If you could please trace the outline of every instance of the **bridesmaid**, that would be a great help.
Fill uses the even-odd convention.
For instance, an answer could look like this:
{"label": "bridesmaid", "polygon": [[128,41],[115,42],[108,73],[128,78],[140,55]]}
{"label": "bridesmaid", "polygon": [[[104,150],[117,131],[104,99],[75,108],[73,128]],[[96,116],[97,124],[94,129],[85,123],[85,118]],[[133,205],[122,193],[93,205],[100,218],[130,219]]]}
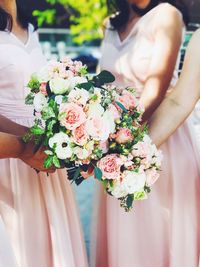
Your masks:
{"label": "bridesmaid", "polygon": [[[9,267],[88,267],[79,219],[71,186],[66,177],[66,171],[59,170],[54,174],[47,175],[43,173],[38,174],[31,168],[18,159],[0,159],[0,232],[1,236],[0,249],[0,264],[3,260],[2,266]],[[24,99],[26,92],[25,87],[29,79],[31,74],[37,70],[45,63],[38,40],[37,31],[36,33],[30,19],[26,17],[18,1],[12,0],[0,0],[0,114],[16,123],[25,126],[17,128],[5,124],[4,130],[9,127],[8,133],[12,133],[16,135],[22,135],[26,128],[31,126],[33,122],[32,108],[27,107],[24,103]]]}
{"label": "bridesmaid", "polygon": [[[186,54],[185,60],[182,72],[178,82],[173,91],[166,98],[154,113],[151,118],[149,122],[149,129],[151,137],[154,143],[159,146],[182,124],[192,111],[200,97],[200,54],[199,50],[200,36],[200,29],[194,33],[194,34],[187,49]],[[159,126],[162,124],[162,127]]]}
{"label": "bridesmaid", "polygon": [[[190,124],[186,121],[161,148],[164,155],[161,177],[154,187],[147,201],[135,202],[135,209],[129,213],[125,213],[123,209],[119,207],[119,201],[107,195],[101,189],[98,196],[98,203],[95,207],[98,213],[94,230],[94,237],[91,262],[92,266],[101,267],[197,267],[199,260],[199,222],[199,208],[200,194],[199,179],[200,175],[199,164],[199,158],[190,129]],[[118,12],[110,18],[106,27],[105,36],[102,49],[103,54],[100,64],[101,69],[107,69],[115,75],[117,85],[123,87],[130,86],[135,87],[146,110],[144,120],[149,118],[153,112],[160,104],[169,88],[174,86],[178,77],[179,53],[184,25],[183,21],[187,22],[183,7],[176,1],[138,0],[117,0],[112,2]]]}

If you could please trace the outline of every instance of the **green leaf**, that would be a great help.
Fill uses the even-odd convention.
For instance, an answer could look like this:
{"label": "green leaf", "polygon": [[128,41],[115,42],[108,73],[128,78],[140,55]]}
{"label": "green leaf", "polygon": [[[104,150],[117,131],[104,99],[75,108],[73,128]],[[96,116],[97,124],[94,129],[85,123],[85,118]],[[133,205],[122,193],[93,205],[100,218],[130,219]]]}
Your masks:
{"label": "green leaf", "polygon": [[30,130],[32,134],[36,135],[40,135],[44,134],[45,130],[36,125],[34,126],[30,129]]}
{"label": "green leaf", "polygon": [[44,164],[44,166],[46,169],[50,168],[53,164],[53,156],[49,156],[45,159]]}
{"label": "green leaf", "polygon": [[45,121],[51,118],[54,118],[55,116],[55,114],[53,108],[49,107],[47,107],[43,109],[42,112],[42,117]]}
{"label": "green leaf", "polygon": [[96,167],[95,166],[94,173],[96,178],[101,181],[103,176],[103,174],[100,168]]}
{"label": "green leaf", "polygon": [[85,82],[87,83],[82,83],[77,86],[79,88],[84,89],[88,91],[93,87],[93,84],[90,82]]}
{"label": "green leaf", "polygon": [[51,120],[48,122],[47,129],[49,132],[53,132],[53,128],[57,121],[53,119],[54,120]]}
{"label": "green leaf", "polygon": [[117,101],[114,102],[126,113],[128,113],[128,110],[125,108],[123,104]]}
{"label": "green leaf", "polygon": [[105,84],[114,82],[115,80],[115,78],[112,73],[109,72],[105,70],[102,71],[97,75],[93,77],[93,81],[95,82],[95,85],[100,87],[101,86]]}
{"label": "green leaf", "polygon": [[53,152],[50,150],[46,150],[43,152],[47,155],[53,155]]}
{"label": "green leaf", "polygon": [[81,167],[78,167],[75,172],[74,174],[73,181],[77,181],[75,180],[79,177],[81,169],[79,168]]}
{"label": "green leaf", "polygon": [[54,155],[53,158],[53,163],[56,168],[60,168],[61,166],[60,162],[56,155]]}
{"label": "green leaf", "polygon": [[34,94],[33,93],[29,93],[26,97],[25,100],[25,104],[28,105],[33,105],[34,98]]}
{"label": "green leaf", "polygon": [[132,195],[128,195],[127,199],[126,200],[127,207],[128,209],[132,208],[134,197]]}
{"label": "green leaf", "polygon": [[35,74],[33,74],[28,84],[28,86],[31,90],[31,92],[38,93],[39,92],[40,84],[40,83],[37,78]]}

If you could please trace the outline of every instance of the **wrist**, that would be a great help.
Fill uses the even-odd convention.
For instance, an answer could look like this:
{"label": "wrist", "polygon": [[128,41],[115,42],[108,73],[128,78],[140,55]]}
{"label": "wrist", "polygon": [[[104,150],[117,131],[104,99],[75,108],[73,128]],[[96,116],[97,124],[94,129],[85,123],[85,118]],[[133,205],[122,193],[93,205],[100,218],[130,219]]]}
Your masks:
{"label": "wrist", "polygon": [[23,158],[26,145],[21,136],[16,137],[17,139],[17,145],[15,158],[23,159],[21,158]]}

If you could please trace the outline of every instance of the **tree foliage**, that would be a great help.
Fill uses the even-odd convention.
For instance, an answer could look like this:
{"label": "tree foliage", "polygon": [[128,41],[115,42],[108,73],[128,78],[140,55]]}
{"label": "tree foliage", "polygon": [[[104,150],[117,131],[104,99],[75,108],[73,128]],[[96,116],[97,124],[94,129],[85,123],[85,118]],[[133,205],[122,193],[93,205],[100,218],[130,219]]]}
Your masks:
{"label": "tree foliage", "polygon": [[56,12],[55,5],[58,4],[62,5],[66,11],[66,19],[69,18],[70,24],[70,29],[73,36],[74,41],[80,44],[86,41],[90,41],[96,39],[102,38],[102,32],[101,28],[103,21],[107,15],[106,0],[80,0],[82,1],[76,0],[45,0],[53,7],[44,11],[35,10],[34,15],[38,17],[39,27],[45,23],[51,25],[55,23],[59,19]]}

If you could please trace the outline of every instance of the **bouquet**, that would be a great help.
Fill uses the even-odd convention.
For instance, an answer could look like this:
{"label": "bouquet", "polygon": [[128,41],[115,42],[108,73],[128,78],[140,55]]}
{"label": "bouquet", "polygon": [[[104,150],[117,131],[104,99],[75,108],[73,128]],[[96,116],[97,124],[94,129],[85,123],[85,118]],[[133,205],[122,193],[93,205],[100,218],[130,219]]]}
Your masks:
{"label": "bouquet", "polygon": [[94,176],[103,183],[106,191],[111,195],[119,199],[122,207],[127,211],[132,208],[133,201],[146,198],[153,183],[158,179],[161,162],[160,158],[160,153],[152,143],[148,136],[146,127],[141,127],[140,122],[143,111],[140,106],[133,88],[119,88],[113,85],[115,78],[110,72],[104,71],[92,77],[88,75],[86,67],[80,62],[67,58],[59,62],[50,62],[32,76],[28,84],[30,91],[26,98],[26,104],[33,105],[34,109],[35,123],[26,139],[33,138],[38,144],[42,144],[47,148],[45,152],[47,155],[44,165],[47,169],[53,165],[57,168],[66,167],[68,171],[68,178],[79,185],[84,179],[81,175],[81,171],[85,171],[90,165],[94,170]]}

